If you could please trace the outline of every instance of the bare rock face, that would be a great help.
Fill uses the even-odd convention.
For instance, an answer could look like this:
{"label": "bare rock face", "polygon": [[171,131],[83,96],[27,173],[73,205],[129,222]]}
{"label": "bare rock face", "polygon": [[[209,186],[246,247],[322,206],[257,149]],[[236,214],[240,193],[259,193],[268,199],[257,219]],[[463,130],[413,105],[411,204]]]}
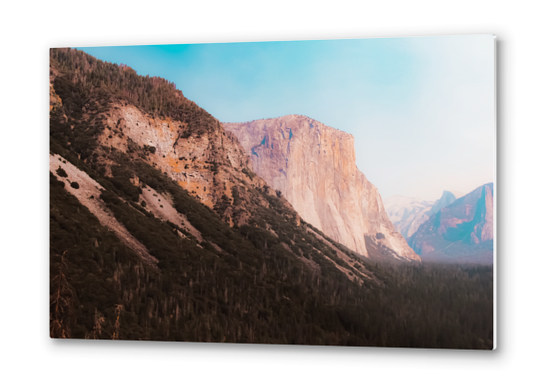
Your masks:
{"label": "bare rock face", "polygon": [[356,167],[355,159],[354,136],[337,130],[305,116],[290,115],[274,119],[259,120],[246,123],[223,123],[225,129],[234,133],[251,158],[254,171],[272,187],[281,192],[297,211],[303,219],[334,239],[360,254],[374,258],[385,258],[405,260],[420,260],[400,234],[396,232],[386,213],[378,191]]}
{"label": "bare rock face", "polygon": [[223,131],[217,121],[215,127],[199,134],[190,133],[191,128],[181,122],[150,116],[132,105],[126,105],[118,104],[113,107],[106,119],[107,126],[115,128],[104,133],[100,138],[102,144],[115,147],[129,153],[133,152],[131,147],[132,143],[140,147],[149,148],[148,159],[182,186],[208,206],[212,207],[218,198],[224,193],[231,198],[231,183],[233,179],[230,175],[226,175],[221,165],[227,165],[227,170],[236,169],[250,168],[249,160],[234,136]]}

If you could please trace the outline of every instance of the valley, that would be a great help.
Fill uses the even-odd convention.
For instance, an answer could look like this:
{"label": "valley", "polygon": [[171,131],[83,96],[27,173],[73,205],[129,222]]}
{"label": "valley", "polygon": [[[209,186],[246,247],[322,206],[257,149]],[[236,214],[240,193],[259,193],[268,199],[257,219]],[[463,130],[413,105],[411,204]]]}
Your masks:
{"label": "valley", "polygon": [[[390,218],[378,190],[357,167],[352,136],[307,117],[294,115],[245,123],[222,123],[163,78],[139,76],[131,67],[107,63],[76,49],[51,49],[50,74],[50,337],[55,338],[106,339],[437,348],[493,349],[493,268],[487,265],[489,245],[493,240],[493,185],[486,185],[458,199],[443,195],[441,204],[418,206],[406,237]],[[463,257],[455,258],[442,249],[457,250]],[[457,261],[452,264],[431,264],[426,261]]]}

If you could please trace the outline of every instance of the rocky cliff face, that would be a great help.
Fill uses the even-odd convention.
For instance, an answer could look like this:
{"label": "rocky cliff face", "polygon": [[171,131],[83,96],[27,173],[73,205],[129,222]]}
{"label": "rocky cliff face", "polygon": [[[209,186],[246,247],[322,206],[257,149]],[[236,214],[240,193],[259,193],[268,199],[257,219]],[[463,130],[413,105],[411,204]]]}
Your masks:
{"label": "rocky cliff face", "polygon": [[419,260],[419,256],[414,253],[400,234],[396,232],[386,213],[378,191],[357,168],[355,160],[354,137],[344,132],[337,130],[305,116],[290,115],[274,119],[259,120],[247,123],[225,123],[223,128],[235,134],[251,158],[254,171],[276,190],[280,191],[293,206],[304,220],[310,223],[335,240],[363,255],[373,258],[388,258],[406,260]]}
{"label": "rocky cliff face", "polygon": [[493,183],[489,183],[478,188],[435,213],[407,240],[409,244],[424,260],[441,261],[493,263]]}
{"label": "rocky cliff face", "polygon": [[[217,210],[230,225],[246,225],[251,215],[248,205],[269,205],[264,199],[256,199],[248,191],[251,187],[260,188],[266,187],[265,181],[253,173],[250,159],[246,154],[234,134],[224,131],[217,120],[213,128],[195,133],[194,128],[182,122],[149,115],[131,104],[117,103],[104,115],[102,121],[107,129],[97,138],[102,146],[115,148],[130,155],[134,159],[140,158],[158,168],[209,208]],[[244,203],[236,205],[228,203],[235,199]],[[269,189],[267,192],[275,196],[275,191]],[[110,166],[105,173],[111,176]],[[292,208],[292,215],[297,215]]]}

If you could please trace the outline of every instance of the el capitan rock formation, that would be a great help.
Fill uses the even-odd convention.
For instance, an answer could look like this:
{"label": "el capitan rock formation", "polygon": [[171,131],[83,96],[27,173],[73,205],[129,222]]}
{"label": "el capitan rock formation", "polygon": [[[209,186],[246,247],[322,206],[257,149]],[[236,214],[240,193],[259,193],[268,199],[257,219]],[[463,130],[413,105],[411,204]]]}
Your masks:
{"label": "el capitan rock formation", "polygon": [[310,223],[330,237],[357,252],[370,258],[379,258],[409,260],[420,260],[403,238],[395,229],[388,218],[378,191],[357,168],[355,160],[354,137],[349,134],[327,126],[311,118],[298,115],[290,115],[273,119],[258,120],[246,123],[224,123],[224,128],[234,133],[251,158],[254,171],[270,185],[282,193],[304,220]]}

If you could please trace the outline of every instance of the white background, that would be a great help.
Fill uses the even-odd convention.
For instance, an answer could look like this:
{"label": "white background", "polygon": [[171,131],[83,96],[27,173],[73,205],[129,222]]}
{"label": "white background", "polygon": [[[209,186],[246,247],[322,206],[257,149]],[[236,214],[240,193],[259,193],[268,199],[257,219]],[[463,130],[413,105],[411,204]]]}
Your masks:
{"label": "white background", "polygon": [[[541,89],[540,13],[534,1],[494,1],[456,0],[448,2],[415,0],[405,1],[266,1],[114,2],[98,1],[80,1],[4,2],[2,6],[0,77],[1,177],[0,200],[2,216],[1,247],[1,342],[0,379],[4,382],[181,382],[334,382],[430,382],[434,383],[540,381],[539,357],[541,301],[539,283],[541,264],[540,231]],[[459,33],[493,33],[498,36],[499,82],[498,208],[499,262],[499,348],[493,352],[409,350],[160,343],[51,341],[48,335],[48,47],[69,46],[216,42],[272,40],[384,37]]]}

